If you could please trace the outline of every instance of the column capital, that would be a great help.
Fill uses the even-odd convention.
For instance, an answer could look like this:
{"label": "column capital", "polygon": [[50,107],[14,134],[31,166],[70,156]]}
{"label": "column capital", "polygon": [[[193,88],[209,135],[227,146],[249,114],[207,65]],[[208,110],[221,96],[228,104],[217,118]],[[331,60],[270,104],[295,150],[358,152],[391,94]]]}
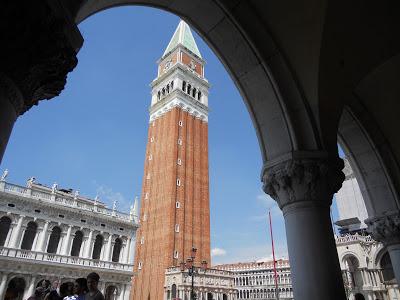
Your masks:
{"label": "column capital", "polygon": [[368,226],[367,230],[376,241],[382,242],[386,246],[388,246],[396,244],[400,244],[400,212],[398,209],[397,211],[387,212],[379,216],[368,218],[365,222]]}
{"label": "column capital", "polygon": [[[7,92],[11,93],[9,98],[16,111],[17,115],[22,114],[43,99],[50,99],[60,94],[65,85],[67,74],[74,69],[77,63],[76,55],[82,44],[83,39],[76,25],[62,6],[58,1],[43,1],[36,3],[18,0],[3,7],[0,13],[0,26],[5,29],[3,34],[0,38],[3,53],[0,59],[1,72],[11,80],[18,89],[19,93],[8,85]],[[23,101],[19,101],[22,94]]]}
{"label": "column capital", "polygon": [[339,158],[317,157],[296,157],[292,156],[275,164],[265,164],[262,172],[263,190],[273,198],[278,204],[281,209],[289,206],[307,206],[312,205],[325,206],[330,207],[333,194],[339,190],[344,179],[344,175],[342,171],[344,165],[343,160]]}

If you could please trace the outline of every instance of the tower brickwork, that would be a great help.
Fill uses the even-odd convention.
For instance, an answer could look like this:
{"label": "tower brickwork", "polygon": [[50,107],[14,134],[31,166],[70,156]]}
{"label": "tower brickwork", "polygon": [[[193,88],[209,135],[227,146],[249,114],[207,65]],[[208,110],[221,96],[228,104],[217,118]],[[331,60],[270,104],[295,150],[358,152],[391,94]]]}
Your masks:
{"label": "tower brickwork", "polygon": [[195,264],[200,265],[204,260],[211,264],[210,251],[209,181],[208,168],[208,83],[204,76],[204,63],[188,25],[181,20],[168,46],[158,64],[158,76],[152,83],[152,97],[150,109],[150,117],[142,189],[140,216],[140,227],[137,234],[134,268],[133,292],[130,299],[139,300],[162,300],[164,291],[163,287],[166,268],[173,266],[178,266],[190,256],[193,246],[197,249]]}

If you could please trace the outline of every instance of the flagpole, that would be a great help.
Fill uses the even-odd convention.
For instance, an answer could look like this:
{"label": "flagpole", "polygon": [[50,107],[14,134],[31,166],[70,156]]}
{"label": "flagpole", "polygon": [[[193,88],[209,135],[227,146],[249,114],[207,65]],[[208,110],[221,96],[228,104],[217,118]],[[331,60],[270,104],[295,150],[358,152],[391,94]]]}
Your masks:
{"label": "flagpole", "polygon": [[275,285],[275,289],[276,299],[278,300],[279,298],[278,284],[277,277],[276,263],[274,249],[274,245],[273,234],[271,217],[271,213],[269,210],[269,215],[270,233],[272,246],[273,264],[274,271]]}

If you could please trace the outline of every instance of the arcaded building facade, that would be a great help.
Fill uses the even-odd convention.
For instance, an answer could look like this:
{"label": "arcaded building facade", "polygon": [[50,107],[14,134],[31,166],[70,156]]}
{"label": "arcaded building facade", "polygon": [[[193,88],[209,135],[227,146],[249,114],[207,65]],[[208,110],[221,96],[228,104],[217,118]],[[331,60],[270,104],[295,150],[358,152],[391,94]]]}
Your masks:
{"label": "arcaded building facade", "polygon": [[44,280],[52,283],[57,280],[60,284],[67,281],[73,281],[77,278],[84,277],[91,272],[97,272],[101,277],[99,287],[108,300],[128,300],[131,288],[135,237],[138,226],[133,205],[129,214],[117,211],[115,205],[110,209],[97,199],[92,199],[82,196],[76,191],[68,189],[59,189],[55,183],[51,188],[34,182],[34,178],[29,179],[27,184],[23,186],[6,182],[7,170],[0,179],[0,299],[10,299],[24,300],[33,295],[35,289]]}
{"label": "arcaded building facade", "polygon": [[191,256],[192,247],[197,248],[195,265],[199,265],[203,262],[210,264],[210,232],[208,156],[208,91],[209,85],[204,76],[204,63],[188,25],[181,21],[159,62],[157,78],[152,82],[152,93],[148,134],[141,199],[140,222],[137,238],[134,271],[137,275],[133,282],[133,300],[161,300],[164,296],[164,281],[166,268],[179,265]]}
{"label": "arcaded building facade", "polygon": [[286,259],[280,259],[276,261],[277,281],[277,289],[276,289],[274,268],[273,267],[273,261],[261,262],[248,262],[218,265],[215,268],[232,272],[234,277],[234,283],[236,290],[238,300],[247,299],[277,299],[277,295],[280,299],[293,300],[293,294],[291,274],[289,261]]}

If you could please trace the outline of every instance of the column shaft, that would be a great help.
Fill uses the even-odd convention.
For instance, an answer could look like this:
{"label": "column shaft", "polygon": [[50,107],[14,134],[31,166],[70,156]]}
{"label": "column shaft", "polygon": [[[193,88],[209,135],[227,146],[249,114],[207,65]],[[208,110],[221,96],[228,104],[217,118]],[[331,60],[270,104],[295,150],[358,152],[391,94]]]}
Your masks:
{"label": "column shaft", "polygon": [[[5,151],[5,150],[15,122],[18,116],[14,107],[11,103],[10,99],[7,98],[12,95],[8,95],[2,91],[0,91],[0,164]],[[0,80],[1,82],[1,77]]]}
{"label": "column shaft", "polygon": [[329,207],[317,207],[319,206],[294,209],[285,214],[286,233],[292,274],[294,275],[292,279],[295,300],[333,299],[331,300],[346,299],[343,286],[336,248],[330,220]]}
{"label": "column shaft", "polygon": [[7,278],[8,275],[5,273],[3,273],[1,277],[0,288],[0,300],[3,300],[4,298],[6,288]]}
{"label": "column shaft", "polygon": [[398,283],[400,282],[400,244],[391,244],[393,245],[388,245],[387,247],[392,264],[393,268],[394,274]]}
{"label": "column shaft", "polygon": [[37,249],[37,251],[43,252],[45,251],[45,247],[47,242],[47,237],[48,231],[49,221],[46,221],[43,227],[43,229],[40,235],[39,243]]}
{"label": "column shaft", "polygon": [[90,258],[90,252],[92,244],[93,230],[90,230],[88,238],[86,242],[84,256],[86,258]]}
{"label": "column shaft", "polygon": [[18,245],[20,241],[20,235],[23,221],[24,217],[25,216],[20,216],[20,217],[16,226],[13,231],[11,238],[10,245],[9,247],[12,248],[17,248]]}
{"label": "column shaft", "polygon": [[110,261],[111,249],[112,239],[112,235],[110,234],[108,238],[106,250],[104,260],[106,261]]}
{"label": "column shaft", "polygon": [[68,255],[68,251],[70,242],[72,227],[71,224],[68,228],[66,237],[65,238],[65,242],[64,240],[62,251],[62,255]]}
{"label": "column shaft", "polygon": [[29,298],[29,297],[34,295],[35,287],[36,276],[32,276],[31,279],[28,289],[26,290],[24,294],[24,298],[22,299],[26,299]]}

